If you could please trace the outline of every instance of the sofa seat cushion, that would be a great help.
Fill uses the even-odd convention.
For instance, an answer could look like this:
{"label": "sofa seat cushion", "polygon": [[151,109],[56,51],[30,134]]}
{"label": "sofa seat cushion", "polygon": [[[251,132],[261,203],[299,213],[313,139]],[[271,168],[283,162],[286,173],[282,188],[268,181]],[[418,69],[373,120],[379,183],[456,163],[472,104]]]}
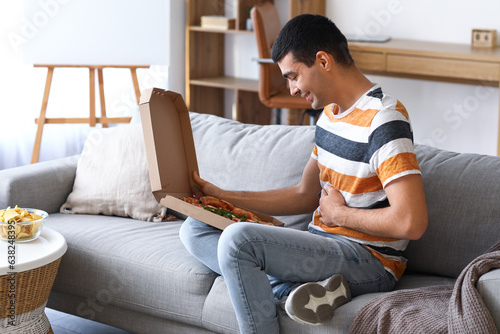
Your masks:
{"label": "sofa seat cushion", "polygon": [[[288,334],[319,334],[346,333],[358,310],[367,302],[380,294],[373,294],[354,298],[351,302],[344,305],[335,311],[333,318],[323,326],[314,326],[301,324],[291,319],[282,309],[279,305],[276,305],[280,326],[280,332]],[[215,281],[214,285],[207,298],[203,313],[203,321],[205,328],[217,333],[231,334],[238,333],[238,325],[224,279],[219,276]]]}
{"label": "sofa seat cushion", "polygon": [[[79,316],[91,319],[109,305],[165,319],[186,323],[220,333],[238,333],[238,327],[235,315],[224,280],[191,256],[180,242],[178,231],[182,222],[152,223],[125,218],[96,215],[82,215],[52,214],[46,226],[58,231],[64,235],[68,243],[68,251],[63,257],[53,290],[81,300],[75,312]],[[292,320],[278,307],[280,325],[284,333],[345,333],[348,329],[359,309],[380,293],[359,296],[337,310],[332,319],[324,327],[301,325]],[[404,289],[435,285],[453,284],[454,279],[416,273],[406,273],[397,285],[395,289]]]}
{"label": "sofa seat cushion", "polygon": [[109,304],[162,318],[195,324],[201,326],[203,305],[217,275],[191,256],[182,244],[178,236],[181,221],[154,223],[112,216],[68,214],[51,214],[46,226],[58,231],[65,237],[68,244],[68,250],[63,257],[53,290],[80,297],[82,301],[75,313],[85,318],[91,318],[93,314]]}
{"label": "sofa seat cushion", "polygon": [[[350,302],[342,306],[335,311],[332,319],[323,326],[302,325],[292,320],[278,305],[277,308],[280,325],[280,332],[290,334],[318,334],[347,333],[358,311],[367,303],[372,299],[384,293],[373,293],[356,297]],[[204,327],[217,333],[238,333],[238,326],[237,322],[224,279],[218,276],[206,300],[203,311],[203,321]],[[437,276],[409,272],[404,274],[396,286],[394,290],[411,289],[437,285],[447,285],[454,284],[455,279]]]}

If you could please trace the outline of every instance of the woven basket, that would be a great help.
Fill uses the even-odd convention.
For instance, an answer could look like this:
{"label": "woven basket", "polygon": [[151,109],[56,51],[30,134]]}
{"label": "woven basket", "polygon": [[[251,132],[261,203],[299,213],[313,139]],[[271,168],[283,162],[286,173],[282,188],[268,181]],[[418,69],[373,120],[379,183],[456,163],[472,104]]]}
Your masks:
{"label": "woven basket", "polygon": [[[44,311],[61,259],[61,258],[41,267],[22,272],[0,276],[0,333],[13,333],[40,334],[53,333]],[[16,327],[9,324],[14,319]],[[12,302],[15,303],[13,308]]]}

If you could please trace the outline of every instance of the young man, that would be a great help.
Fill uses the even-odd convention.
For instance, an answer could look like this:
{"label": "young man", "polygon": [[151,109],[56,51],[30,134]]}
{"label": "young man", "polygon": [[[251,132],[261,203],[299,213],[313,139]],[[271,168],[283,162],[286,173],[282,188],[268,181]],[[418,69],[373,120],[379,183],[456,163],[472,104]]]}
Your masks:
{"label": "young man", "polygon": [[346,39],[333,23],[325,17],[305,14],[294,18],[285,25],[274,43],[272,55],[289,84],[292,95],[299,95],[308,100],[314,109],[325,108],[316,126],[315,146],[299,184],[287,188],[260,192],[234,192],[223,190],[194,175],[203,193],[224,199],[236,205],[254,209],[272,215],[298,214],[315,211],[307,232],[255,224],[233,224],[222,232],[210,226],[189,218],[185,221],[180,232],[182,241],[193,255],[225,279],[242,333],[280,333],[274,300],[286,299],[285,310],[292,319],[306,324],[320,324],[330,319],[334,309],[358,295],[366,293],[391,290],[404,271],[406,261],[401,255],[409,239],[420,239],[427,226],[427,212],[421,176],[413,149],[412,131],[406,110],[400,102],[383,92],[381,87],[370,82],[356,67],[349,53]]}

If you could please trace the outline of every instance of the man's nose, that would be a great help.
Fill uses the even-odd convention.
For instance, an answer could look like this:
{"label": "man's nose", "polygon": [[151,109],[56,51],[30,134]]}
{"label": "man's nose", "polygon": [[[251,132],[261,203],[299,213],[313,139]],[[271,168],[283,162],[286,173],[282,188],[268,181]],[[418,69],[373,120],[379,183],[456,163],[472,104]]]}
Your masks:
{"label": "man's nose", "polygon": [[300,90],[295,84],[291,83],[290,83],[290,93],[292,96],[296,95],[300,95]]}

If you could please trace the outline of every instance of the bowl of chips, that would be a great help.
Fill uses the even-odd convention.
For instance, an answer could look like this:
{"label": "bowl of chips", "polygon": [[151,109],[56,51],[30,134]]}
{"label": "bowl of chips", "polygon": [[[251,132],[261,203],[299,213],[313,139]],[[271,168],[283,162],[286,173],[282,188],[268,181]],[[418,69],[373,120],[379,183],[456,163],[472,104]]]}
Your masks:
{"label": "bowl of chips", "polygon": [[22,242],[26,242],[34,240],[39,237],[44,223],[48,217],[48,213],[42,210],[29,208],[20,208],[16,205],[15,209],[10,207],[4,210],[0,210],[0,239],[8,241]]}

